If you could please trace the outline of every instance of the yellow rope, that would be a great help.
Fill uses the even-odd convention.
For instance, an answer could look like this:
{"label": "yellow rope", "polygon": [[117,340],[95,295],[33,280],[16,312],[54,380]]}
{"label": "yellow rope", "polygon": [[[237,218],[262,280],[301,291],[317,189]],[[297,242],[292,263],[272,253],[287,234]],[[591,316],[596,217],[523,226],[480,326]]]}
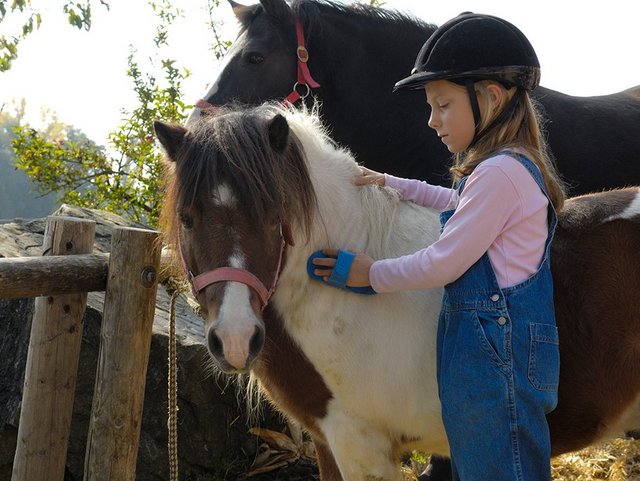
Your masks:
{"label": "yellow rope", "polygon": [[170,481],[178,481],[178,447],[177,416],[178,409],[177,400],[177,362],[176,339],[176,302],[181,290],[177,288],[170,288],[171,294],[168,350],[168,446],[170,477]]}

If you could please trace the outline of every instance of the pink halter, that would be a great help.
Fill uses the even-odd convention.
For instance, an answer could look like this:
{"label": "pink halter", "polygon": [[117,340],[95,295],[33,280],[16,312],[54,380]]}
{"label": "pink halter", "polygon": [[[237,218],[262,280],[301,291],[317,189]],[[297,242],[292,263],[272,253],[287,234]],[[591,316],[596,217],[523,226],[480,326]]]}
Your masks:
{"label": "pink halter", "polygon": [[[204,289],[210,285],[221,282],[234,281],[242,283],[252,288],[258,295],[261,301],[261,311],[265,308],[275,291],[283,266],[284,253],[287,243],[294,245],[289,231],[283,233],[283,224],[280,222],[280,249],[278,261],[272,285],[269,289],[253,274],[247,270],[225,266],[214,269],[195,276],[193,274],[189,268],[185,258],[181,240],[181,233],[178,234],[178,244],[180,256],[183,267],[189,278],[192,288],[192,292],[195,297]],[[284,230],[288,229],[287,225]]]}

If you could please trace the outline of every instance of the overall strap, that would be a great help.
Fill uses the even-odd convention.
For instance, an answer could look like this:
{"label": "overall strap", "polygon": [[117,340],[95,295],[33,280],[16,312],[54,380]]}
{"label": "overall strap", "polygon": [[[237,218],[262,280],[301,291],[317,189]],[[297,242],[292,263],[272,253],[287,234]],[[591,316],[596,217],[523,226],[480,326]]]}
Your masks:
{"label": "overall strap", "polygon": [[[548,213],[548,219],[549,235],[547,241],[546,249],[547,257],[549,251],[551,239],[552,239],[557,223],[557,215],[551,199],[548,194],[542,174],[540,170],[533,161],[523,154],[510,150],[505,149],[497,153],[497,155],[507,155],[519,161],[527,170],[532,176],[548,200],[549,204]],[[465,176],[459,180],[456,186],[456,190],[459,196],[460,196],[469,176]]]}
{"label": "overall strap", "polygon": [[460,196],[464,187],[469,176],[469,175],[466,176],[459,179],[456,185],[456,191],[458,195],[459,196]]}
{"label": "overall strap", "polygon": [[517,160],[527,169],[541,189],[545,194],[548,198],[548,195],[542,174],[536,164],[523,154],[516,152],[508,150],[503,150],[498,154],[506,155],[511,157]]}
{"label": "overall strap", "polygon": [[505,150],[500,152],[500,154],[508,155],[517,160],[528,170],[548,200],[548,235],[545,246],[545,261],[549,258],[551,244],[557,224],[557,215],[552,200],[548,194],[542,174],[540,170],[533,161],[524,155],[513,151]]}
{"label": "overall strap", "polygon": [[[524,155],[520,153],[509,150],[502,150],[495,155],[507,155],[519,161],[530,173],[543,192],[548,198],[548,195],[542,174],[534,162]],[[456,186],[456,190],[459,196],[460,195],[469,176],[468,175],[458,180]]]}

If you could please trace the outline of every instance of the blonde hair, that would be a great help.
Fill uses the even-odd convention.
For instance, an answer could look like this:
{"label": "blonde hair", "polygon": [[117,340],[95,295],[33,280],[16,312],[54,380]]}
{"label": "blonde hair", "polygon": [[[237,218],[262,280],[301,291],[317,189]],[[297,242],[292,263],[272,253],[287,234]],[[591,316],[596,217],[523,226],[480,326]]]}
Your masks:
{"label": "blonde hair", "polygon": [[[526,156],[537,165],[542,174],[547,192],[557,212],[562,208],[566,195],[564,185],[555,167],[541,130],[542,118],[536,105],[525,90],[513,88],[508,89],[499,83],[491,80],[483,80],[475,83],[476,94],[481,115],[481,120],[476,133],[476,142],[464,152],[455,155],[453,164],[450,170],[455,181],[470,174],[484,160],[504,149],[515,148],[521,149]],[[487,87],[490,84],[497,85],[503,90],[502,103],[496,108],[492,107]],[[515,106],[508,117],[497,124],[493,123],[515,95]]]}

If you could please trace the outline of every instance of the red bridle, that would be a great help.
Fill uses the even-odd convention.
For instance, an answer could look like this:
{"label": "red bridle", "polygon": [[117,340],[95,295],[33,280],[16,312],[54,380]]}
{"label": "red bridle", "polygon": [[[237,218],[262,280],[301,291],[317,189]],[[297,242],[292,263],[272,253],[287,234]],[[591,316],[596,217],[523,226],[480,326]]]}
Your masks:
{"label": "red bridle", "polygon": [[[309,57],[309,53],[306,48],[302,24],[299,17],[295,16],[295,24],[297,40],[298,45],[296,50],[297,60],[297,80],[294,84],[291,93],[283,100],[283,104],[287,106],[295,104],[300,98],[305,99],[310,93],[312,89],[319,88],[320,84],[313,79],[307,64]],[[204,111],[216,109],[215,107],[204,99],[199,99],[194,105]]]}
{"label": "red bridle", "polygon": [[[307,64],[309,58],[309,54],[306,48],[301,20],[296,16],[295,21],[297,41],[298,44],[296,52],[297,58],[297,81],[295,82],[291,93],[285,99],[283,103],[293,105],[301,98],[305,99],[310,93],[311,88],[317,88],[321,85],[315,81],[311,75],[310,71]],[[304,86],[306,89],[302,94],[297,90]]]}
{"label": "red bridle", "polygon": [[261,311],[265,308],[275,291],[283,266],[284,253],[287,244],[294,245],[288,225],[284,226],[280,222],[280,251],[275,273],[271,287],[267,289],[263,282],[258,279],[254,274],[244,269],[225,266],[214,269],[195,276],[189,268],[185,257],[181,239],[181,232],[178,233],[178,249],[183,267],[189,279],[191,285],[194,298],[203,290],[210,285],[221,282],[234,281],[242,283],[254,289],[261,301]]}

